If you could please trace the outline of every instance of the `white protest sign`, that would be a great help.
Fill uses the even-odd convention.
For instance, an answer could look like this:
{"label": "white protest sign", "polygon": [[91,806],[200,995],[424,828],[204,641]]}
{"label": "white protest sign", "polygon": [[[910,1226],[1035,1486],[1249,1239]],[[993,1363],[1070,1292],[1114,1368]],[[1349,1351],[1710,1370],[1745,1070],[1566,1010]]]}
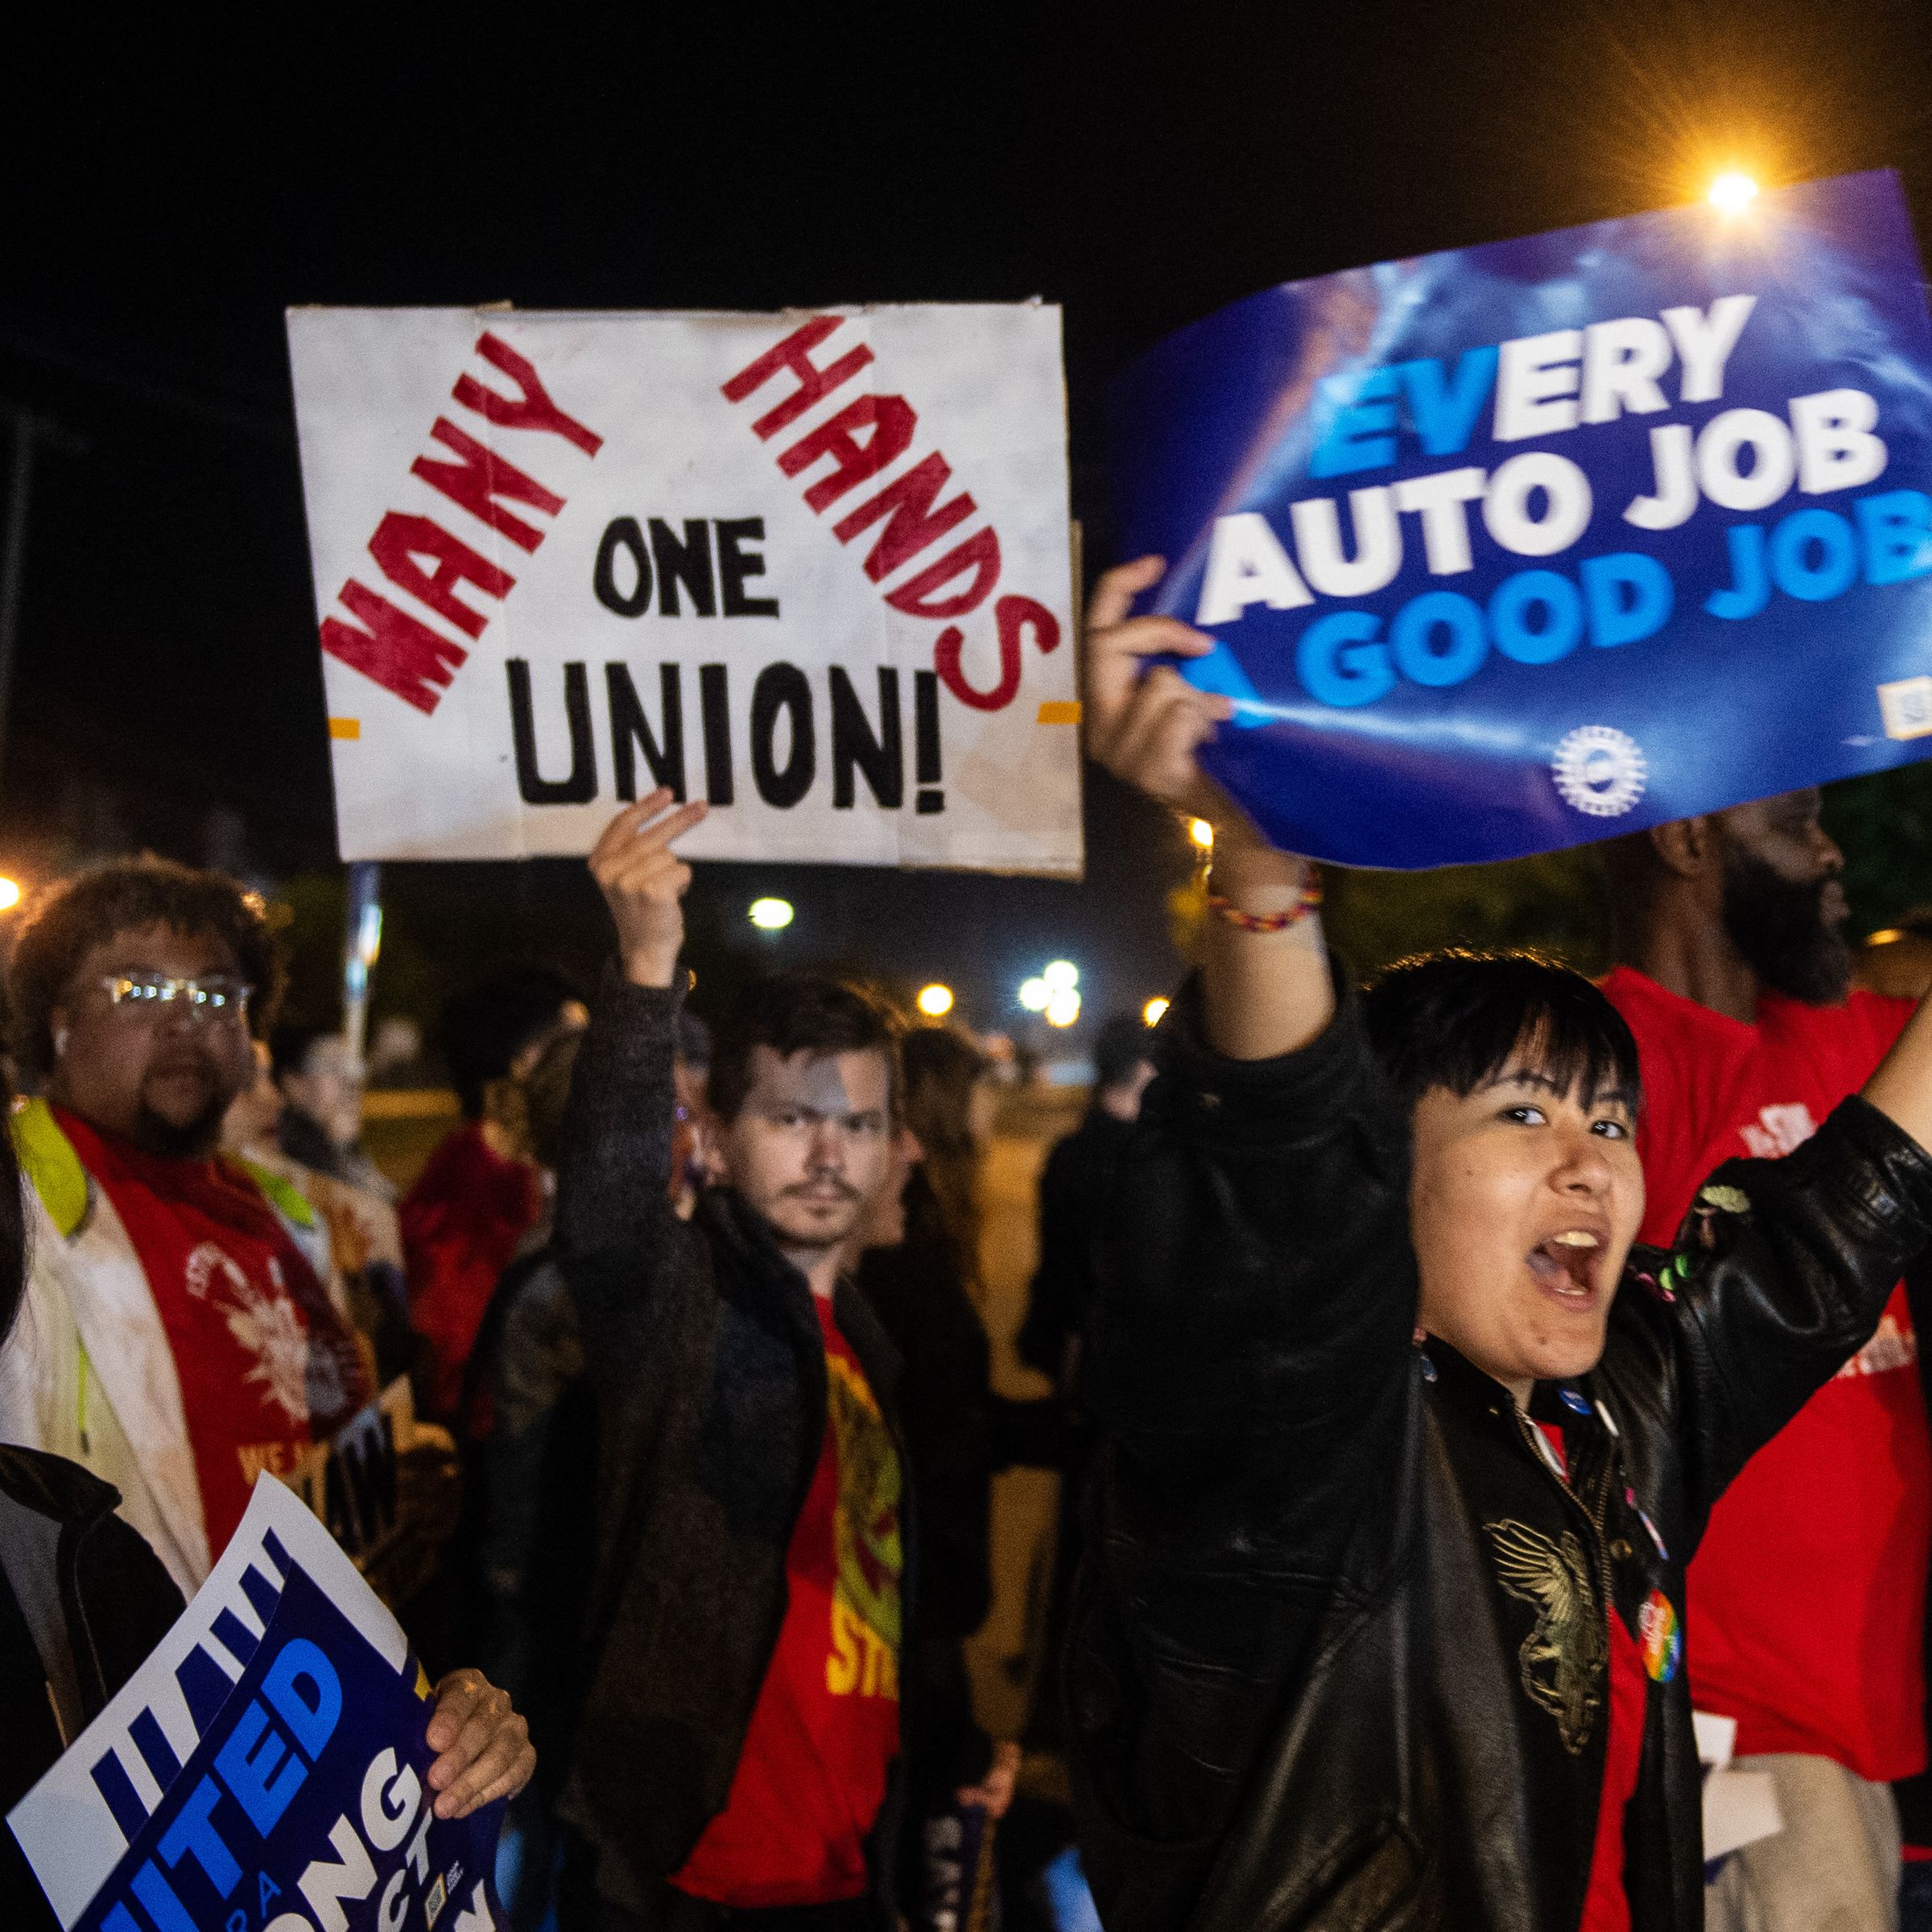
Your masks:
{"label": "white protest sign", "polygon": [[518,313],[500,310],[291,310],[287,324],[345,860],[580,854],[621,803],[664,783],[713,809],[681,847],[690,857],[954,867],[1077,876],[1081,866],[1078,724],[1059,309],[1041,303],[873,308],[775,316]]}
{"label": "white protest sign", "polygon": [[269,1476],[258,1477],[242,1521],[189,1606],[140,1669],[56,1764],[10,1814],[7,1821],[64,1927],[79,1918],[209,1728],[262,1637],[292,1564],[306,1571],[392,1670],[402,1670],[409,1650],[403,1633],[316,1517],[291,1491]]}

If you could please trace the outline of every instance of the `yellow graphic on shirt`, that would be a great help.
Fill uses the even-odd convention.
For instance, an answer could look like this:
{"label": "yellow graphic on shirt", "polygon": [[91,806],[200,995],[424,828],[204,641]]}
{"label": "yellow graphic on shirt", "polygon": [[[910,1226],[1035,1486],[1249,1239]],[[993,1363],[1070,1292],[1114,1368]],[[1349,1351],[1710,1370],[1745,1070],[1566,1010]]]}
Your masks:
{"label": "yellow graphic on shirt", "polygon": [[837,1571],[832,1612],[832,1651],[827,1660],[827,1688],[836,1696],[854,1694],[897,1699],[902,1557],[899,1519],[902,1476],[899,1459],[869,1388],[856,1365],[835,1352],[828,1355],[828,1400],[837,1456],[838,1488],[835,1533]]}

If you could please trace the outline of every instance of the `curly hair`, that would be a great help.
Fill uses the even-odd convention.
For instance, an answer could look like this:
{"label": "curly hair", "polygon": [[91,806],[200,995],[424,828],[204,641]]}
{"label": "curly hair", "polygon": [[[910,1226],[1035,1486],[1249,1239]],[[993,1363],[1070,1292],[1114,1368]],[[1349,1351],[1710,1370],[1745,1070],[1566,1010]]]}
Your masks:
{"label": "curly hair", "polygon": [[183,934],[220,938],[234,954],[239,974],[254,990],[248,1015],[252,1032],[262,1038],[273,1022],[286,976],[262,897],[222,873],[197,869],[149,854],[104,863],[52,886],[36,898],[19,930],[6,975],[12,1049],[23,1070],[44,1078],[54,1063],[50,1016],[67,996],[74,975],[89,948],[118,934],[160,923]]}

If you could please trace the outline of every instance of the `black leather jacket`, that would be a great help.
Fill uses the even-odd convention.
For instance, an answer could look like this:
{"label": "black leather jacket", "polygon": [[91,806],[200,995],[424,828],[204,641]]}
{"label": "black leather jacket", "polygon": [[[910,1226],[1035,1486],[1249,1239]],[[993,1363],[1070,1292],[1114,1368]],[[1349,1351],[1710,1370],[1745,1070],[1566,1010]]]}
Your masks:
{"label": "black leather jacket", "polygon": [[1699,1781],[1681,1637],[1685,1570],[1714,1501],[1742,1464],[1870,1335],[1903,1264],[1932,1237],[1932,1161],[1878,1112],[1853,1099],[1788,1159],[1729,1163],[1712,1177],[1672,1255],[1637,1250],[1616,1299],[1601,1364],[1565,1390],[1539,1386],[1532,1413],[1563,1423],[1567,1484],[1504,1391],[1441,1344],[1416,1342],[1417,1278],[1407,1221],[1408,1123],[1373,1063],[1350,1004],[1307,1050],[1268,1063],[1232,1063],[1203,1049],[1191,991],[1162,1025],[1163,1069],[1123,1166],[1092,1361],[1092,1396],[1110,1438],[1102,1517],[1068,1666],[1080,1841],[1108,1932],[1445,1926],[1467,1932],[1575,1927],[1591,1861],[1607,1733],[1604,1597],[1644,1649],[1651,1682],[1637,1789],[1625,1814],[1625,1878],[1637,1932],[1702,1925]]}

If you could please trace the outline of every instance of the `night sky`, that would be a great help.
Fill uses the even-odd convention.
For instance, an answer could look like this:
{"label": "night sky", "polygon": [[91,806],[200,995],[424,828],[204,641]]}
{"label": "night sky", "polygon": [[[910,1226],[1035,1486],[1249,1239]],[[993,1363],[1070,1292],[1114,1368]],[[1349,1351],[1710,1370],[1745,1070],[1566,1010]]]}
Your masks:
{"label": "night sky", "polygon": [[[87,441],[38,465],[0,826],[0,857],[30,869],[65,836],[204,854],[211,804],[266,873],[328,867],[334,856],[326,739],[282,323],[289,303],[765,309],[846,301],[1050,299],[1065,306],[1074,496],[1091,569],[1109,561],[1101,419],[1107,379],[1164,332],[1269,282],[1684,201],[1728,163],[1777,182],[1882,165],[1901,171],[1923,235],[1932,221],[1932,10],[1922,4],[1349,5],[1105,9],[624,9],[624,24],[559,23],[570,9],[387,17],[283,14],[273,33],[165,23],[10,35],[8,106],[0,127],[0,398],[44,411]],[[1085,886],[803,869],[716,868],[699,885],[708,928],[730,931],[755,890],[783,890],[801,908],[794,952],[879,952],[892,972],[952,979],[975,1022],[1004,1021],[1017,979],[1057,952],[1085,964],[1090,1013],[1143,998],[1171,976],[1162,894],[1187,862],[1176,830],[1090,771]],[[537,949],[588,963],[601,942],[595,903],[575,865],[390,869],[391,928],[454,972]]]}

